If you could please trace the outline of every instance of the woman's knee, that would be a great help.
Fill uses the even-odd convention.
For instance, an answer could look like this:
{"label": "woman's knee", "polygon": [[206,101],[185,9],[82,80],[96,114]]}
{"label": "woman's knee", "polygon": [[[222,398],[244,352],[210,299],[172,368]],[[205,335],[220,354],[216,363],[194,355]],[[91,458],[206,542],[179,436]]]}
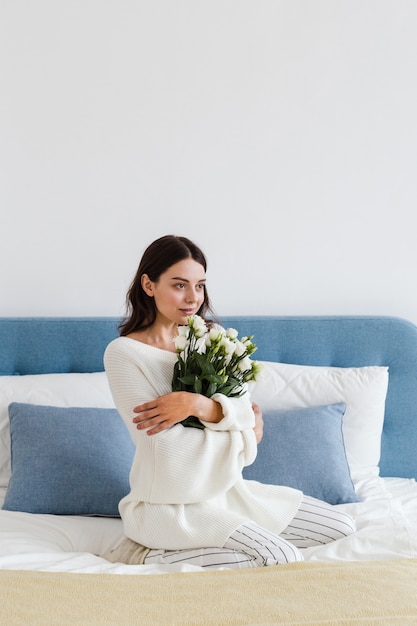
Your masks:
{"label": "woman's knee", "polygon": [[255,561],[258,567],[285,564],[293,562],[302,561],[303,557],[299,549],[294,545],[282,537],[271,532],[263,528],[252,522],[248,522],[234,531],[223,546],[246,554]]}

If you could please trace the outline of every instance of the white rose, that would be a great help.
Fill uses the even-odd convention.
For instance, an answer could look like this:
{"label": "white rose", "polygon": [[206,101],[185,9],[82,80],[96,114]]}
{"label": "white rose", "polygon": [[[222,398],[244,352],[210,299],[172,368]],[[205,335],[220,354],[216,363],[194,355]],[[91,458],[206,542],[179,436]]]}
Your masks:
{"label": "white rose", "polygon": [[238,366],[239,370],[243,372],[247,370],[250,370],[252,366],[252,363],[249,357],[245,357],[245,358],[240,361],[239,360]]}
{"label": "white rose", "polygon": [[230,362],[234,353],[235,349],[235,343],[233,342],[225,336],[224,335],[221,339],[220,344],[219,344],[222,349],[225,356],[225,365],[227,366]]}
{"label": "white rose", "polygon": [[197,338],[201,337],[207,332],[207,328],[206,324],[203,319],[199,316],[198,315],[194,315],[191,319],[190,317],[189,326],[194,329],[194,333]]}
{"label": "white rose", "polygon": [[236,344],[228,339],[228,337],[224,336],[223,336],[220,342],[220,344],[223,348],[226,354],[229,355],[233,355],[235,351],[235,346]]}
{"label": "white rose", "polygon": [[196,343],[196,348],[197,352],[201,354],[205,354],[207,350],[206,343],[206,339],[204,336],[199,338],[198,339]]}
{"label": "white rose", "polygon": [[210,343],[210,344],[216,342],[220,339],[223,334],[220,330],[215,328],[211,328],[207,336],[207,344]]}
{"label": "white rose", "polygon": [[252,370],[253,380],[258,380],[264,376],[264,368],[262,363],[258,361],[252,361]]}
{"label": "white rose", "polygon": [[182,335],[178,335],[173,339],[176,349],[177,352],[182,352],[188,347],[189,343],[188,339],[186,336]]}
{"label": "white rose", "polygon": [[246,350],[246,346],[240,341],[236,341],[235,346],[235,353],[237,357],[238,357],[242,356],[245,352]]}
{"label": "white rose", "polygon": [[226,336],[228,337],[232,340],[236,339],[238,335],[238,331],[236,329],[232,328],[228,328],[226,331]]}

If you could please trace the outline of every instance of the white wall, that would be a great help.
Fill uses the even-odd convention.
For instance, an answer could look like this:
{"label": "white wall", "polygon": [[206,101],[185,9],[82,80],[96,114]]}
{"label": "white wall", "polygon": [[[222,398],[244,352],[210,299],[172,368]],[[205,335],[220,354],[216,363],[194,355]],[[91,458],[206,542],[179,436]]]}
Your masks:
{"label": "white wall", "polygon": [[417,321],[415,219],[417,204],[417,3],[413,0],[49,0],[0,0],[0,315],[118,315],[123,312],[125,292],[144,249],[154,238],[169,233],[188,235],[204,248],[209,260],[209,291],[218,314],[393,314]]}

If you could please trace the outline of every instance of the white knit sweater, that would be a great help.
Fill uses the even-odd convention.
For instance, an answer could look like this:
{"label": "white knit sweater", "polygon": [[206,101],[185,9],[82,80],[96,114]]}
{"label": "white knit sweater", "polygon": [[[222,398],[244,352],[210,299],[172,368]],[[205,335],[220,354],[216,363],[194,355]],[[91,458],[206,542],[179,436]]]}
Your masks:
{"label": "white knit sweater", "polygon": [[252,463],[256,457],[257,446],[253,429],[254,417],[248,393],[239,398],[228,398],[221,394],[215,394],[212,398],[222,405],[224,417],[219,423],[204,422],[205,429],[186,428],[178,424],[158,434],[149,436],[132,422],[134,407],[171,391],[171,383],[176,354],[148,345],[127,337],[119,337],[111,342],[105,352],[104,363],[114,401],[131,434],[136,450],[130,474],[130,493],[121,501],[119,506],[126,536],[143,545],[152,548],[179,549],[205,547],[222,547],[229,536],[237,527],[249,520],[278,533],[286,527],[297,511],[302,495],[299,491],[285,487],[266,485],[242,479],[242,468]]}

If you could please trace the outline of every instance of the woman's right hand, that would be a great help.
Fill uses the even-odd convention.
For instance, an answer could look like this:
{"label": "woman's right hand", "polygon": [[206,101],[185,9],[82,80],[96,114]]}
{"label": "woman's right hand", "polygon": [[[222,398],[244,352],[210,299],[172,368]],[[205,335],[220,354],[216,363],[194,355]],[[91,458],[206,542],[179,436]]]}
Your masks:
{"label": "woman's right hand", "polygon": [[139,430],[147,430],[147,435],[153,435],[163,431],[182,421],[191,415],[210,422],[217,422],[221,420],[223,416],[222,410],[220,404],[202,395],[183,391],[177,391],[160,396],[151,401],[139,405],[134,408],[135,417],[133,418],[133,422]]}

